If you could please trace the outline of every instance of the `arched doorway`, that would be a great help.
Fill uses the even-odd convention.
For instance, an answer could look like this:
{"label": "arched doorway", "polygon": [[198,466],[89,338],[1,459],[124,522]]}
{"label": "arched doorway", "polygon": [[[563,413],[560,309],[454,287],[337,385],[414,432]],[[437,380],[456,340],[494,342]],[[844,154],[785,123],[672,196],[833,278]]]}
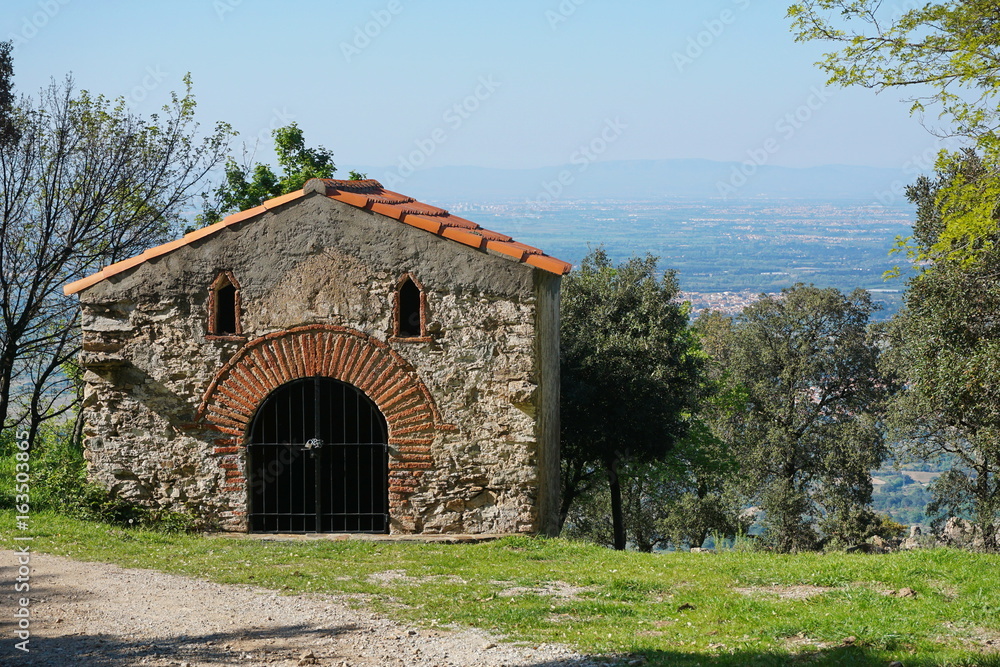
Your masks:
{"label": "arched doorway", "polygon": [[248,439],[249,527],[252,532],[354,532],[383,533],[388,531],[388,465],[386,420],[376,406],[362,391],[350,384],[327,377],[310,377],[287,382],[270,393],[257,410],[250,426]]}

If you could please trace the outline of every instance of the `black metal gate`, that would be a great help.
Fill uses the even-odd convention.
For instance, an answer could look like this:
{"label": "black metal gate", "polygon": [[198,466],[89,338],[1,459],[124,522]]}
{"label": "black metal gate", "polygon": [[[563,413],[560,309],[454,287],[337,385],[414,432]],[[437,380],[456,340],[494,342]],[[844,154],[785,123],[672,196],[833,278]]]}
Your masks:
{"label": "black metal gate", "polygon": [[272,392],[259,408],[252,423],[248,447],[248,463],[250,491],[249,528],[254,532],[356,532],[383,533],[388,531],[388,470],[386,422],[375,404],[355,386],[329,378],[306,378],[287,383]]}

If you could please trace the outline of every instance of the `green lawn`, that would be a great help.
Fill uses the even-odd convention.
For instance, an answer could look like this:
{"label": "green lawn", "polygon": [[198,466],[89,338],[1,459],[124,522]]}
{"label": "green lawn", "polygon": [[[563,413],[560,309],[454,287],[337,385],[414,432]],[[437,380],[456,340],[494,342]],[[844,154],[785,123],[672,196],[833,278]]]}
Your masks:
{"label": "green lawn", "polygon": [[[653,665],[885,665],[896,659],[907,665],[1000,665],[1000,557],[942,549],[886,555],[808,554],[789,556],[734,552],[715,554],[660,554],[618,553],[584,543],[516,537],[478,545],[458,545],[316,540],[290,542],[124,531],[43,513],[33,516],[34,551],[195,576],[223,583],[247,583],[288,592],[363,593],[357,600],[380,613],[422,625],[481,627],[521,642],[564,642],[588,653],[645,658]],[[886,595],[905,587],[914,589],[916,598]],[[9,515],[0,524],[6,537],[13,533]]]}

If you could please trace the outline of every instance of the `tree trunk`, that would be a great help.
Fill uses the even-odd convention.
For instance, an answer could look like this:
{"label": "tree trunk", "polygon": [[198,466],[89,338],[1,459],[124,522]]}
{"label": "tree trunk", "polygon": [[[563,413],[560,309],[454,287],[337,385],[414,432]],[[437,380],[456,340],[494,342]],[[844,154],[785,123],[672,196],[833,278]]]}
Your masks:
{"label": "tree trunk", "polygon": [[83,430],[85,425],[84,412],[82,405],[82,400],[78,396],[77,403],[77,411],[74,420],[74,424],[72,434],[72,442],[73,446],[78,448],[83,449]]}
{"label": "tree trunk", "polygon": [[982,534],[983,542],[983,550],[989,553],[996,553],[997,547],[995,516],[995,512],[990,485],[991,471],[988,463],[983,462],[981,466],[975,466],[977,477],[975,488],[975,504],[977,508],[976,517],[978,526]]}
{"label": "tree trunk", "polygon": [[[703,501],[707,497],[709,489],[707,483],[700,481],[697,487],[696,494],[699,500]],[[697,544],[692,544],[689,546],[701,548],[704,544],[709,534],[709,528],[705,528],[696,536]],[[703,506],[699,505],[699,511],[704,512]],[[715,548],[719,548],[717,544]]]}
{"label": "tree trunk", "polygon": [[614,541],[614,549],[621,551],[626,549],[626,534],[622,506],[622,500],[621,489],[618,471],[619,467],[619,458],[615,456],[607,465],[609,481],[613,527]]}
{"label": "tree trunk", "polygon": [[11,386],[16,358],[16,351],[12,342],[8,341],[7,345],[3,348],[2,358],[0,358],[0,428],[5,428],[10,404]]}
{"label": "tree trunk", "polygon": [[572,469],[571,473],[563,486],[561,496],[561,503],[558,521],[558,532],[561,533],[567,517],[569,510],[576,498],[580,495],[582,482],[588,476],[584,474],[585,462],[579,461],[575,461],[576,464]]}

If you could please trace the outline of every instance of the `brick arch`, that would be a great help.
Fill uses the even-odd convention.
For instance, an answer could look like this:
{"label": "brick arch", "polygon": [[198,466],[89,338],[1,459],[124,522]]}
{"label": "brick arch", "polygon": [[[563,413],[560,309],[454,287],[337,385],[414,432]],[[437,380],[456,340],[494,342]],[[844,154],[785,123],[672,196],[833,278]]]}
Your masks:
{"label": "brick arch", "polygon": [[430,448],[435,430],[454,430],[454,426],[443,422],[431,395],[412,366],[386,344],[356,330],[329,325],[308,325],[270,334],[248,342],[219,370],[206,392],[197,413],[197,421],[227,435],[244,437],[258,407],[271,392],[289,381],[306,377],[330,377],[353,385],[370,397],[386,419],[389,431],[389,445],[398,445],[401,462],[411,464],[424,463],[430,468]]}

